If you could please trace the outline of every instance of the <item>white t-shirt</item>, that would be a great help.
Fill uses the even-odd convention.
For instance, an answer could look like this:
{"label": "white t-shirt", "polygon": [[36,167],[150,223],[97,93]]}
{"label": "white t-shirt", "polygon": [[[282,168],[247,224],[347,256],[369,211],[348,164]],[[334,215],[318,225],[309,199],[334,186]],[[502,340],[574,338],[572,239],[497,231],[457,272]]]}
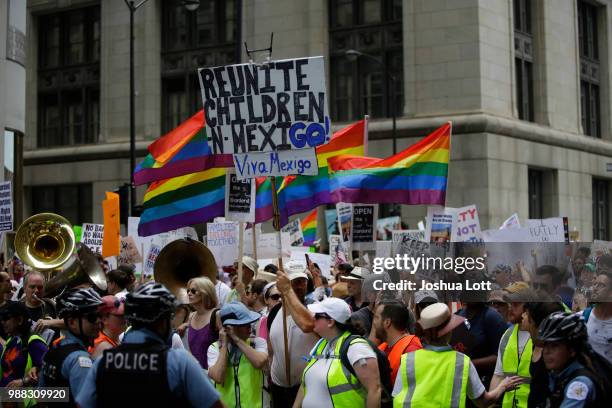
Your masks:
{"label": "white t-shirt", "polygon": [[318,340],[318,336],[314,333],[304,333],[294,321],[290,314],[287,315],[288,341],[290,360],[290,382],[287,381],[285,371],[285,359],[283,327],[283,309],[281,306],[272,323],[269,338],[273,353],[271,367],[271,377],[274,384],[284,387],[290,387],[300,384],[302,372],[307,363],[307,359],[313,347]]}
{"label": "white t-shirt", "polygon": [[[334,359],[332,358],[318,359],[307,371],[304,380],[307,391],[302,404],[302,408],[334,408],[327,384],[327,373]],[[347,355],[349,362],[352,366],[361,359],[376,358],[376,354],[367,343],[352,343],[347,350]],[[335,342],[333,342],[331,346],[328,344],[323,351],[323,355],[334,352]],[[310,354],[314,354],[315,350],[313,347]]]}
{"label": "white t-shirt", "polygon": [[612,319],[604,320],[599,319],[595,316],[595,312],[593,309],[589,316],[588,323],[587,321],[588,340],[590,344],[595,351],[603,356],[612,364]]}
{"label": "white t-shirt", "polygon": [[219,280],[217,280],[215,285],[215,289],[219,304],[218,307],[220,308],[226,303],[227,297],[231,290],[228,285]]}
{"label": "white t-shirt", "polygon": [[[217,362],[219,355],[219,342],[215,342],[210,345],[207,351],[207,359],[209,368],[213,366]],[[265,340],[261,338],[257,337],[252,337],[253,342],[252,346],[255,350],[255,351],[267,353],[267,344]],[[229,345],[230,351],[233,347],[233,344],[230,343]]]}
{"label": "white t-shirt", "polygon": [[[530,338],[530,334],[528,331],[518,330],[518,345],[519,359],[522,354],[526,344]],[[501,341],[498,350],[498,354],[494,374],[503,377],[504,373],[502,366],[502,361],[503,357],[501,347]],[[514,328],[512,325],[506,332],[502,338],[510,331],[511,333]]]}

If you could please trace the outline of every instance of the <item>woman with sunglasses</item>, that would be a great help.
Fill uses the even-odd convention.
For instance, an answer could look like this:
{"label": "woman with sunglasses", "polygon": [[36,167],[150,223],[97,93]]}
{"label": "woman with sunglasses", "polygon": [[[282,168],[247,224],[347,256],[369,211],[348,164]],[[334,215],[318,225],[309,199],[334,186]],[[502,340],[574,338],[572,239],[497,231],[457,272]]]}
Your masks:
{"label": "woman with sunglasses", "polygon": [[[303,372],[301,386],[297,395],[293,408],[333,407],[360,407],[377,408],[381,406],[381,382],[376,354],[366,340],[360,337],[346,340],[351,335],[349,323],[351,312],[350,308],[346,302],[337,298],[327,298],[320,302],[308,305],[310,312],[314,314],[314,330],[321,338],[311,352],[309,361]],[[341,356],[344,341],[351,341],[346,349],[346,357],[353,370],[348,379],[349,372],[343,362]]]}
{"label": "woman with sunglasses", "polygon": [[[281,296],[276,286],[276,282],[271,282],[266,285],[263,290],[264,300],[267,307],[268,313],[272,312],[272,311],[276,305],[280,304]],[[267,341],[269,331],[267,326],[268,318],[268,314],[262,316],[258,323],[257,336]]]}
{"label": "woman with sunglasses", "polygon": [[190,352],[198,361],[204,370],[208,370],[207,353],[208,347],[218,339],[211,325],[211,316],[213,311],[218,305],[218,301],[215,289],[215,285],[207,277],[198,277],[190,280],[187,285],[187,291],[190,307],[195,310],[190,314],[188,322],[181,326],[186,326],[186,332],[184,336],[188,340],[184,342]]}
{"label": "woman with sunglasses", "polygon": [[0,360],[0,387],[18,387],[31,386],[33,383],[32,379],[28,377],[30,370],[34,367],[41,369],[43,358],[48,349],[47,345],[43,338],[35,334],[31,333],[31,321],[28,316],[24,303],[15,301],[8,301],[0,310],[0,318],[4,330],[8,337],[7,341],[3,348]]}

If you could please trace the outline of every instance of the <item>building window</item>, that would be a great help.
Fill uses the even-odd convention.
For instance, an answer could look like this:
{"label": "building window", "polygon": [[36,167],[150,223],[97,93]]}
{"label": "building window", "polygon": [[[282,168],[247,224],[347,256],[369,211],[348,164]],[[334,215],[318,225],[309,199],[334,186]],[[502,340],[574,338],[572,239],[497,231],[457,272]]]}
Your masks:
{"label": "building window", "polygon": [[539,170],[529,169],[528,172],[528,184],[529,206],[529,219],[539,219],[544,218],[544,171]]}
{"label": "building window", "polygon": [[609,188],[609,180],[593,179],[593,186],[592,190],[593,198],[593,239],[606,240],[610,239],[609,230],[610,213]]}
{"label": "building window", "polygon": [[513,0],[514,20],[514,36],[516,87],[518,114],[520,120],[534,121],[533,71],[533,60],[534,60],[532,20],[532,4],[531,0]]}
{"label": "building window", "polygon": [[[331,107],[333,120],[341,121],[354,120],[366,114],[376,117],[391,117],[394,109],[397,115],[403,112],[403,101],[402,0],[329,0],[330,29]],[[376,58],[360,57],[354,60],[345,54],[349,50],[355,50]],[[390,79],[392,75],[395,79],[395,85]]]}
{"label": "building window", "polygon": [[60,214],[69,220],[73,224],[80,224],[92,221],[92,184],[75,184],[73,185],[43,186],[32,187],[32,214],[50,212]]}
{"label": "building window", "polygon": [[580,69],[581,113],[582,126],[584,133],[590,136],[601,137],[600,98],[600,66],[599,51],[598,28],[597,22],[598,16],[598,11],[597,7],[585,1],[578,1],[578,8]]}
{"label": "building window", "polygon": [[39,36],[38,81],[38,147],[49,147],[97,143],[99,131],[99,67],[100,45],[100,6],[94,6],[80,9],[40,16],[38,20]]}
{"label": "building window", "polygon": [[163,1],[162,22],[162,128],[165,133],[203,108],[199,84],[196,72],[197,68],[211,66],[219,66],[237,63],[240,57],[240,43],[237,28],[242,0],[201,0],[197,11],[188,11],[179,0]]}

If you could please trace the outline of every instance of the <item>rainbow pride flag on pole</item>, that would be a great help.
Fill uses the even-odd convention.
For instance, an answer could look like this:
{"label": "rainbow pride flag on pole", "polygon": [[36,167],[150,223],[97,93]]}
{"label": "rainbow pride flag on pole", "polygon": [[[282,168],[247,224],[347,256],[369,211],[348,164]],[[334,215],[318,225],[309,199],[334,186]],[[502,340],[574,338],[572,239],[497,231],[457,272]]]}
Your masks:
{"label": "rainbow pride flag on pole", "polygon": [[437,129],[426,137],[403,151],[385,159],[368,158],[344,155],[332,157],[328,161],[330,172],[330,186],[332,201],[337,202],[360,203],[386,203],[444,205],[446,195],[450,149],[451,124],[450,122]]}
{"label": "rainbow pride flag on pole", "polygon": [[335,133],[329,143],[316,148],[319,171],[318,176],[286,176],[278,190],[278,194],[286,209],[287,216],[308,211],[320,205],[332,203],[328,174],[328,158],[343,154],[359,156],[364,154],[364,149],[367,126],[365,119],[348,126]]}
{"label": "rainbow pride flag on pole", "polygon": [[316,238],[317,209],[315,209],[302,220],[301,221],[301,226],[303,234],[304,240],[304,246],[308,246],[313,245]]}
{"label": "rainbow pride flag on pole", "polygon": [[225,186],[226,168],[212,168],[207,170],[182,176],[155,182],[150,185],[145,195],[143,204],[144,210],[141,216],[138,231],[140,236],[148,236],[199,223],[205,222],[219,216],[224,216],[225,208]]}

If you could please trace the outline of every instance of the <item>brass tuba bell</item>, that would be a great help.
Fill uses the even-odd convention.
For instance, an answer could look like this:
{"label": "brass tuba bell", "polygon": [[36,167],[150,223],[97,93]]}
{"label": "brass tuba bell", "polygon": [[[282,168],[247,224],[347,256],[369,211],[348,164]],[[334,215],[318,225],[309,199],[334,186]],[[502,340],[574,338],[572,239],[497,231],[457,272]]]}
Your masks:
{"label": "brass tuba bell", "polygon": [[203,276],[209,278],[215,285],[217,274],[217,264],[211,251],[201,242],[188,238],[184,238],[171,242],[163,248],[157,257],[154,266],[154,277],[155,281],[164,284],[179,300],[183,302],[187,299],[186,288],[187,283],[190,279]]}
{"label": "brass tuba bell", "polygon": [[55,275],[46,283],[44,290],[44,296],[48,298],[56,296],[66,288],[73,287],[88,282],[93,284],[102,290],[106,290],[106,277],[93,252],[83,244],[77,244],[71,223],[65,218],[53,213],[42,213],[33,216],[24,221],[17,231],[15,237],[15,249],[22,261],[32,268],[50,274],[55,271]]}

